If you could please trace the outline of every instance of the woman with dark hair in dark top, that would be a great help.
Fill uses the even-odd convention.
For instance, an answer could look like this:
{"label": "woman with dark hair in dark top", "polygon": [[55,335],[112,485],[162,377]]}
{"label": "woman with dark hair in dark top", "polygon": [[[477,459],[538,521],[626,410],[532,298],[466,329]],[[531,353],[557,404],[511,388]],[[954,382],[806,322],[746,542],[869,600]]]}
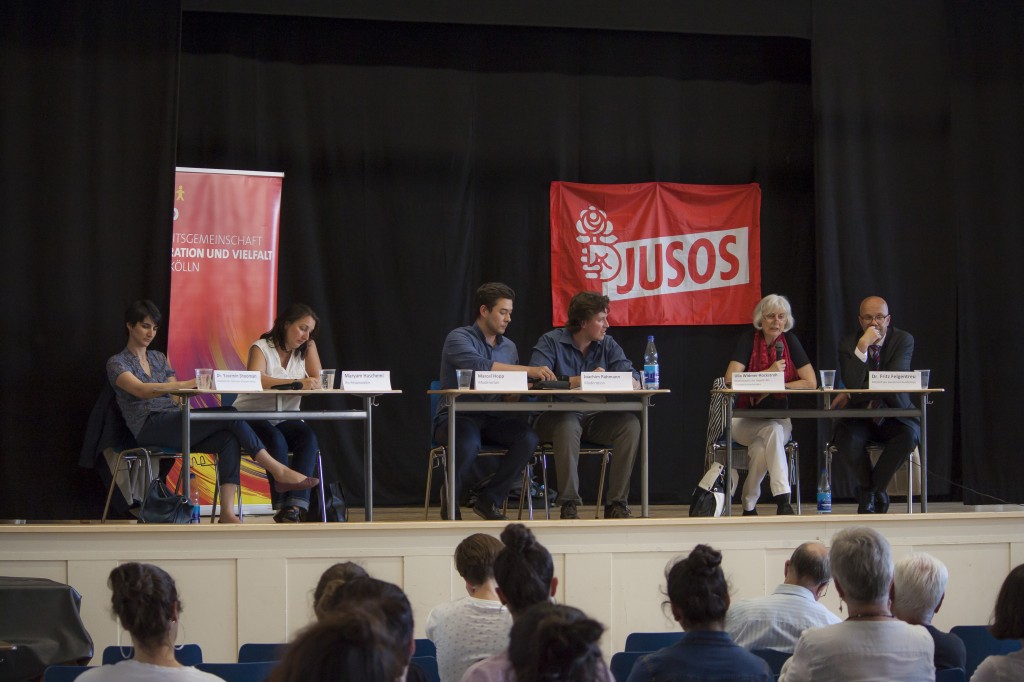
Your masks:
{"label": "woman with dark hair in dark top", "polygon": [[516,682],[541,682],[547,680],[557,680],[563,682],[589,682],[600,679],[604,666],[602,654],[598,643],[604,631],[603,625],[587,616],[580,610],[573,607],[541,602],[529,608],[517,619],[511,631],[508,649],[508,657],[514,669]]}
{"label": "woman with dark hair in dark top", "polygon": [[676,562],[667,573],[667,593],[673,617],[686,633],[680,642],[643,657],[636,661],[628,682],[687,682],[725,680],[733,682],[770,682],[774,677],[765,661],[734,643],[725,629],[725,620],[730,601],[728,586],[721,567],[722,554],[708,545],[699,544],[687,557]]}
{"label": "woman with dark hair in dark top", "polygon": [[[126,423],[139,445],[172,448],[180,447],[182,435],[180,402],[177,397],[168,395],[172,391],[196,387],[195,379],[178,381],[164,353],[148,349],[158,330],[161,319],[160,310],[150,301],[135,301],[125,312],[125,323],[128,339],[126,346],[121,352],[109,358],[106,367],[107,375]],[[279,493],[312,488],[319,481],[291,469],[273,458],[247,423],[240,421],[203,421],[191,424],[191,451],[216,453],[221,498],[225,503],[221,506],[220,523],[241,523],[230,501],[234,499],[240,480],[240,457],[243,449],[273,477],[273,486]]]}

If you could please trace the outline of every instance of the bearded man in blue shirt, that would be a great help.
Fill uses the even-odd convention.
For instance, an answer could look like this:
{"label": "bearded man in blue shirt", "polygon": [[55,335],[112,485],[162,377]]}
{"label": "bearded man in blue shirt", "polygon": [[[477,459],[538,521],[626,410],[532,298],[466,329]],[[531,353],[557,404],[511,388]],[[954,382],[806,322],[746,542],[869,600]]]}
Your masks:
{"label": "bearded man in blue shirt", "polygon": [[[612,447],[612,452],[605,518],[628,518],[633,515],[627,505],[630,477],[639,446],[640,424],[636,414],[629,412],[586,412],[585,401],[604,400],[597,396],[566,399],[582,401],[580,412],[548,412],[541,415],[534,426],[542,442],[549,442],[553,444],[562,519],[578,519],[578,507],[582,502],[579,492],[578,464],[581,440]],[[544,334],[533,349],[530,365],[550,367],[555,374],[568,379],[570,388],[579,388],[581,372],[609,371],[632,373],[634,390],[641,387],[640,376],[616,341],[608,333],[609,297],[593,292],[579,292],[569,303],[566,326]]]}

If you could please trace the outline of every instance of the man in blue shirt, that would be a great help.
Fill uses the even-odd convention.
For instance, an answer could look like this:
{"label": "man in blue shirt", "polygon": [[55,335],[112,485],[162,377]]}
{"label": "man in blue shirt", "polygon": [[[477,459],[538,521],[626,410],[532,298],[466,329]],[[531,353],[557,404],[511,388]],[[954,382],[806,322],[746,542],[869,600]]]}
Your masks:
{"label": "man in blue shirt", "polygon": [[[516,345],[503,335],[511,319],[515,295],[511,288],[502,283],[486,283],[477,288],[475,300],[475,324],[455,329],[447,335],[442,352],[440,375],[441,389],[458,389],[456,369],[468,369],[476,371],[525,371],[530,379],[553,380],[555,374],[546,366],[520,366]],[[506,448],[508,453],[499,458],[498,468],[489,482],[478,490],[477,501],[473,508],[474,513],[487,520],[507,520],[499,509],[511,486],[527,465],[538,444],[537,435],[522,416],[506,412],[473,412],[458,414],[455,426],[456,476],[456,500],[462,487],[462,478],[467,475],[481,448],[482,441]],[[439,401],[434,421],[436,442],[448,443],[448,410],[443,401]],[[484,394],[477,398],[482,401],[499,401],[510,397]],[[442,518],[451,518],[446,502],[442,499]],[[462,518],[456,508],[453,518]]]}
{"label": "man in blue shirt", "polygon": [[[632,516],[628,506],[629,480],[639,445],[640,425],[636,414],[627,412],[587,412],[581,404],[581,412],[547,412],[538,417],[535,427],[542,441],[553,444],[561,510],[560,517],[564,519],[578,519],[578,506],[582,501],[579,492],[578,463],[581,439],[612,447],[611,468],[605,518],[627,518]],[[571,388],[579,388],[581,372],[610,371],[632,373],[634,390],[641,387],[639,373],[635,370],[619,345],[607,333],[610,298],[593,292],[580,292],[569,302],[567,326],[548,332],[539,339],[532,352],[531,365],[551,367],[556,375],[567,377]]]}

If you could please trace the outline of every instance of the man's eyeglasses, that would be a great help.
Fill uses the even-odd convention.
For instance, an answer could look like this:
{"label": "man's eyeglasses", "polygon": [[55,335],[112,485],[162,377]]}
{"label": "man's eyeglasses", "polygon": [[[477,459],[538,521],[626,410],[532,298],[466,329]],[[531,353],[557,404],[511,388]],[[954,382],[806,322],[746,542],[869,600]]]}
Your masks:
{"label": "man's eyeglasses", "polygon": [[889,316],[889,314],[877,314],[873,316],[869,315],[863,315],[859,317],[864,323],[869,324],[873,322],[878,323],[884,322]]}

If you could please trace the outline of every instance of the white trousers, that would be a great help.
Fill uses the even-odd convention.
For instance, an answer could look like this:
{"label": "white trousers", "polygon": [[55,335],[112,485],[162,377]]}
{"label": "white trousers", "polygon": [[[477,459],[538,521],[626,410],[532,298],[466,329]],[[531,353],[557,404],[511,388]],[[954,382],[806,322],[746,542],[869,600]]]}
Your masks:
{"label": "white trousers", "polygon": [[744,510],[753,510],[760,495],[761,483],[767,472],[770,478],[770,486],[773,496],[790,493],[789,474],[785,449],[792,433],[792,423],[789,419],[732,418],[732,431],[733,441],[747,447],[749,463],[747,476],[742,493],[742,505]]}

